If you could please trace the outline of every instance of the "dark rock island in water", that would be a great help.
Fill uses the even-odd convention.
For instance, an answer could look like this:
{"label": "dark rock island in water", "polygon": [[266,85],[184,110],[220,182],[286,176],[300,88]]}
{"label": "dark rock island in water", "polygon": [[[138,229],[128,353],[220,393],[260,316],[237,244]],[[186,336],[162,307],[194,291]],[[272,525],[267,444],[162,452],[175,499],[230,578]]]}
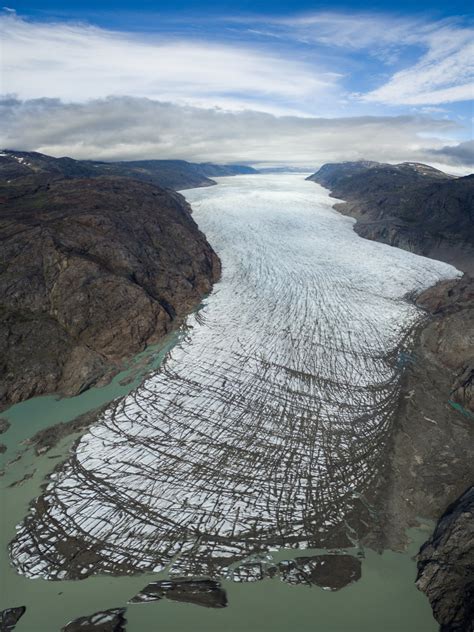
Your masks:
{"label": "dark rock island in water", "polygon": [[125,632],[126,628],[126,621],[125,616],[126,608],[116,608],[98,612],[91,615],[81,617],[72,621],[62,628],[61,632]]}
{"label": "dark rock island in water", "polygon": [[15,629],[16,625],[21,617],[22,617],[26,610],[27,609],[23,606],[19,607],[9,608],[0,612],[0,632],[11,632]]}
{"label": "dark rock island in water", "polygon": [[220,583],[211,579],[174,579],[170,580],[162,580],[150,583],[134,597],[129,602],[133,604],[159,600],[166,598],[174,601],[183,602],[210,608],[221,608],[227,606],[227,598],[226,593],[221,587]]}

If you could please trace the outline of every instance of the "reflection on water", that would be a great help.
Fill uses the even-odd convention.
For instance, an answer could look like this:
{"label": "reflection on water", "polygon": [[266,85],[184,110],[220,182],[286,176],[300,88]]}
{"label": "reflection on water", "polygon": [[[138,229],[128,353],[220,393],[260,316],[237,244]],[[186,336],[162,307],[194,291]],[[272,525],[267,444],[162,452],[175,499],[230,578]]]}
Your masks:
{"label": "reflection on water", "polygon": [[57,579],[80,578],[99,572],[116,573],[157,572],[170,565],[170,574],[225,576],[230,565],[251,555],[282,547],[313,548],[351,546],[370,526],[371,514],[365,505],[383,465],[399,388],[399,358],[405,347],[406,337],[420,314],[403,296],[457,273],[451,266],[359,238],[352,230],[352,221],[334,212],[326,191],[296,176],[245,176],[221,179],[220,186],[186,192],[197,220],[223,260],[223,278],[198,315],[190,318],[188,335],[173,350],[161,369],[125,398],[115,403],[80,441],[71,457],[53,473],[47,489],[24,521],[10,548],[14,565],[27,576]]}

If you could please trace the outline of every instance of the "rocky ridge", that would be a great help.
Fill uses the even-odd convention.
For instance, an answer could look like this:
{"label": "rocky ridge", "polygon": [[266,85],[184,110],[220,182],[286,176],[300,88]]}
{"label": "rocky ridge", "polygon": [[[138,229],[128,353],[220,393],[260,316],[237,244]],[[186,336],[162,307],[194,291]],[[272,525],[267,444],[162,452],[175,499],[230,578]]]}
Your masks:
{"label": "rocky ridge", "polygon": [[334,197],[345,201],[334,206],[338,211],[356,218],[355,230],[361,236],[451,263],[463,271],[474,273],[474,175],[456,178],[426,165],[415,163],[405,163],[394,165],[366,161],[329,164],[324,165],[308,179],[330,189]]}
{"label": "rocky ridge", "polygon": [[38,170],[13,179],[0,181],[0,373],[1,377],[0,408],[40,394],[58,392],[72,396],[110,376],[125,360],[161,338],[208,293],[220,274],[220,261],[192,218],[190,208],[181,195],[142,181],[113,176],[67,178],[60,174]]}
{"label": "rocky ridge", "polygon": [[51,177],[80,178],[91,178],[109,176],[131,178],[173,190],[214,185],[213,177],[257,173],[256,169],[241,165],[218,165],[211,163],[192,163],[182,160],[154,160],[111,162],[104,162],[88,160],[76,160],[68,157],[56,158],[36,152],[27,152],[4,150],[0,152],[0,180],[14,180],[28,176],[38,175],[47,173]]}
{"label": "rocky ridge", "polygon": [[432,536],[423,546],[418,557],[418,573],[417,586],[429,595],[434,614],[440,624],[442,632],[472,632],[474,628],[474,487],[471,487],[447,509],[440,519]]}

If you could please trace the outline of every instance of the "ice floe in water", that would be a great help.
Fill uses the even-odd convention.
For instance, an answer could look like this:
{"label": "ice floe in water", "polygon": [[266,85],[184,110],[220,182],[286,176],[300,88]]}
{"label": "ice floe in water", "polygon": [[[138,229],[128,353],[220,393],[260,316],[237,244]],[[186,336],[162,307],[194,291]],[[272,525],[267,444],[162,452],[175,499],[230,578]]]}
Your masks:
{"label": "ice floe in water", "polygon": [[295,175],[222,177],[217,187],[188,190],[184,195],[192,203],[197,221],[222,259],[223,275],[203,309],[188,319],[189,333],[173,350],[162,367],[127,397],[114,404],[82,438],[69,458],[55,473],[42,496],[24,520],[10,549],[13,562],[21,573],[49,578],[82,577],[95,572],[122,573],[160,569],[172,562],[171,574],[218,574],[234,561],[277,547],[345,546],[366,528],[371,515],[364,508],[384,465],[400,380],[399,355],[407,346],[410,333],[422,314],[404,297],[458,273],[452,266],[360,238],[352,229],[352,220],[335,212],[326,190]]}

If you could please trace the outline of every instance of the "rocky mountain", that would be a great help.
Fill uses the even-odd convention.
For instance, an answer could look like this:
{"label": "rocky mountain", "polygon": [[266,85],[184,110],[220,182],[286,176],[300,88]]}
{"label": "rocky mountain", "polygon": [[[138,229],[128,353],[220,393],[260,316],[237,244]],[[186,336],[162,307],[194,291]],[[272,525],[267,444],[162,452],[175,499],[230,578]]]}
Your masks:
{"label": "rocky mountain", "polygon": [[179,318],[196,306],[220,275],[220,261],[193,220],[190,207],[179,194],[136,179],[113,176],[80,177],[83,164],[69,159],[58,160],[35,154],[32,160],[24,154],[2,158],[3,178],[15,162],[18,170],[0,185],[0,407],[45,393],[77,394],[116,370],[124,361],[167,333]]}
{"label": "rocky mountain", "polygon": [[308,178],[331,190],[334,197],[343,199],[344,203],[335,206],[338,210],[357,219],[355,230],[362,236],[452,263],[461,269],[474,272],[474,175],[455,178],[429,166],[416,163],[406,163],[391,165],[368,161],[324,164],[319,171]]}
{"label": "rocky mountain", "polygon": [[127,177],[175,190],[204,186],[210,186],[216,183],[210,178],[222,176],[257,173],[255,169],[247,166],[235,165],[218,165],[210,163],[195,164],[182,160],[146,160],[140,161],[106,162],[83,160],[75,160],[67,157],[56,158],[35,152],[26,152],[3,150],[0,154],[0,179],[11,180],[29,175],[35,175],[47,173],[59,177],[76,178],[108,176]]}
{"label": "rocky mountain", "polygon": [[328,188],[336,187],[340,191],[352,196],[356,194],[364,194],[370,197],[378,195],[376,193],[398,190],[409,185],[433,181],[453,179],[452,177],[432,167],[418,163],[403,163],[395,165],[380,163],[373,161],[353,161],[355,162],[332,163],[325,164],[314,174],[306,179],[318,182]]}
{"label": "rocky mountain", "polygon": [[471,632],[474,627],[474,487],[470,487],[463,495],[448,507],[438,523],[432,536],[423,546],[418,556],[418,570],[417,585],[430,599],[435,617],[440,624],[442,632]]}

